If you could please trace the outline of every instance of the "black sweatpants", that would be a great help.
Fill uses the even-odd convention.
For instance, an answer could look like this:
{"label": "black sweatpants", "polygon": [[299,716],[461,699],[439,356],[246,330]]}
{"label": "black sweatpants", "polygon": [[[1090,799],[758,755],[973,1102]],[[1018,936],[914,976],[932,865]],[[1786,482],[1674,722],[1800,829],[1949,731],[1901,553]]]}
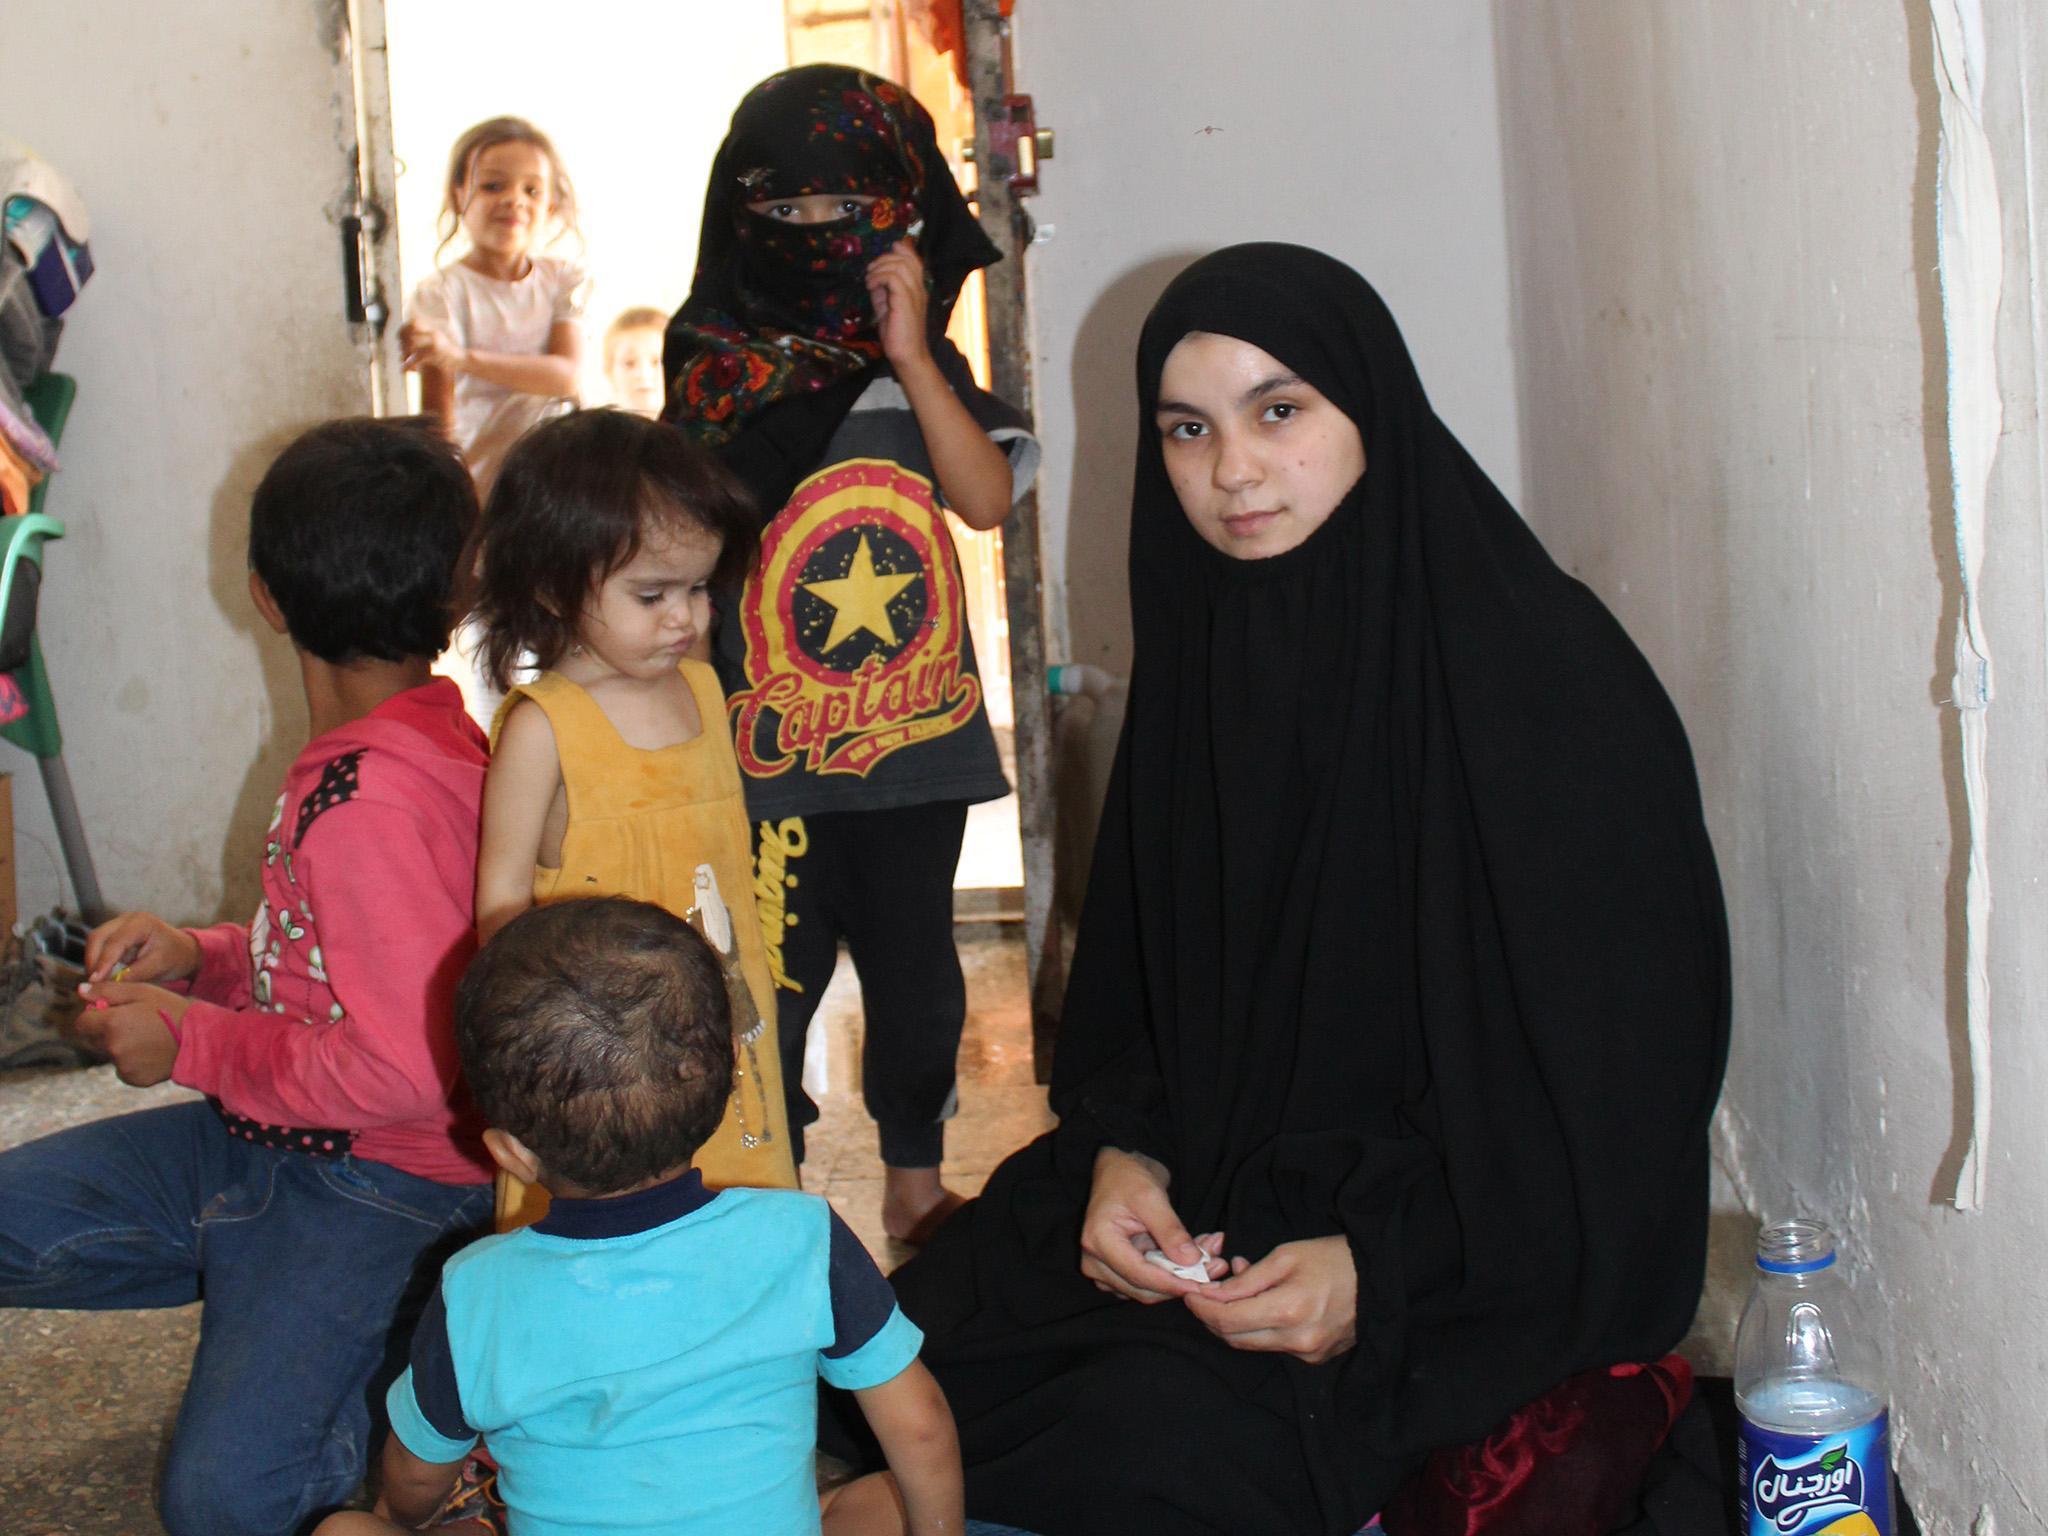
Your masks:
{"label": "black sweatpants", "polygon": [[789,1123],[797,1160],[803,1158],[803,1128],[818,1119],[818,1110],[800,1080],[809,1024],[834,971],[839,943],[846,943],[860,984],[864,1021],[861,1076],[864,1104],[877,1124],[882,1162],[896,1168],[936,1167],[943,1156],[943,1123],[957,1108],[956,1062],[966,1011],[965,984],[953,936],[953,882],[965,831],[967,806],[951,802],[876,811],[829,813],[755,824],[756,899],[772,904],[779,889],[783,906],[782,946],[776,971],[778,1022]]}

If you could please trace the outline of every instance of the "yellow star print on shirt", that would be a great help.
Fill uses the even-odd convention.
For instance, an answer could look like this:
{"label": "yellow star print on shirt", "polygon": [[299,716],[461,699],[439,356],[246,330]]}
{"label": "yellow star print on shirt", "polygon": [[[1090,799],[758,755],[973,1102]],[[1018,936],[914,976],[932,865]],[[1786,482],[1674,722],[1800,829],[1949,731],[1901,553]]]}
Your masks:
{"label": "yellow star print on shirt", "polygon": [[893,648],[901,644],[887,611],[890,600],[918,579],[918,573],[878,573],[874,567],[868,536],[863,532],[845,577],[803,583],[804,588],[832,606],[835,611],[830,633],[819,655],[826,655],[864,628]]}

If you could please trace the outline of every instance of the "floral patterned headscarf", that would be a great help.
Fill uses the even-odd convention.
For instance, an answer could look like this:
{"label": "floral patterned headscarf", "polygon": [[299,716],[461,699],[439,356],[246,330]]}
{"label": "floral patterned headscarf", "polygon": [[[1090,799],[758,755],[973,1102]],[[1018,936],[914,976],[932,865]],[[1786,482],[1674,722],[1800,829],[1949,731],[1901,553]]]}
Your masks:
{"label": "floral patterned headscarf", "polygon": [[[669,326],[664,349],[668,418],[699,441],[722,445],[749,428],[764,408],[795,396],[812,395],[880,364],[881,350],[864,276],[871,261],[905,238],[913,238],[926,267],[935,350],[965,277],[999,255],[976,223],[939,152],[931,117],[901,86],[848,66],[821,64],[784,71],[754,88],[741,103],[712,168],[692,292]],[[751,210],[753,202],[823,193],[859,194],[876,200],[857,215],[813,225],[788,224]]]}

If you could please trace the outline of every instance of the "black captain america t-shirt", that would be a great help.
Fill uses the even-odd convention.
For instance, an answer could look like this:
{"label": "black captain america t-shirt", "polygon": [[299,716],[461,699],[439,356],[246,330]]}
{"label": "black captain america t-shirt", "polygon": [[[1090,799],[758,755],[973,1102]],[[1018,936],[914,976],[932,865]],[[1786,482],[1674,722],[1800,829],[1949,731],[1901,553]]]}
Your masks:
{"label": "black captain america t-shirt", "polygon": [[[960,568],[921,433],[900,384],[886,376],[872,382],[835,432],[820,468],[802,481],[763,530],[760,559],[740,593],[722,595],[714,649],[752,817],[763,818],[997,798],[1009,792],[988,720],[967,614]],[[1040,450],[1021,415],[980,390],[960,391],[971,412],[1008,455],[1018,491],[1035,475]]]}

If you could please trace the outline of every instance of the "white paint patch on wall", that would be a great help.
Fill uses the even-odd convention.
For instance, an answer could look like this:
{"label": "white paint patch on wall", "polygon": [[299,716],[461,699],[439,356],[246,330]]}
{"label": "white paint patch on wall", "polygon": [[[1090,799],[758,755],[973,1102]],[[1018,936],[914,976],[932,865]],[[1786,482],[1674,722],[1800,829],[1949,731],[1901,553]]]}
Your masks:
{"label": "white paint patch on wall", "polygon": [[1984,603],[1997,616],[2002,683],[1990,754],[1990,843],[2001,883],[1991,931],[1992,1029],[1999,1054],[1990,1207],[1967,1217],[1948,1207],[1967,1132],[1970,1080],[1964,1034],[1960,754],[1949,696],[1959,589],[1944,423],[1946,358],[1935,274],[1935,149],[1939,127],[1927,8],[1730,2],[1677,8],[1515,0],[1497,9],[1529,518],[1554,551],[1615,607],[1671,688],[1692,733],[1729,900],[1736,972],[1734,1048],[1720,1131],[1738,1185],[1767,1216],[1806,1211],[1835,1222],[1890,1344],[1898,1442],[1910,1498],[1929,1532],[2048,1531],[2048,1467],[2040,1454],[2040,1383],[2048,1374],[2048,1224],[2033,1193],[2048,1185],[2048,1142],[2037,1107],[2048,1084],[2047,991],[2048,749],[2042,512],[2048,462],[2038,403],[2048,378],[2043,342],[2043,50],[2029,0],[1986,0],[1987,124],[2000,166],[2026,166],[2026,216],[2005,219],[2007,293],[1998,342],[2008,420],[1991,484]]}
{"label": "white paint patch on wall", "polygon": [[[248,1],[177,7],[122,0],[81,6],[57,0],[9,0],[0,13],[0,56],[8,59],[7,123],[72,179],[91,208],[96,275],[71,313],[57,363],[81,385],[47,508],[69,525],[69,537],[49,547],[40,623],[77,793],[108,901],[190,921],[246,913],[255,903],[262,828],[305,725],[295,663],[260,624],[245,594],[247,497],[272,455],[297,430],[323,417],[366,410],[365,370],[343,322],[339,243],[330,214],[344,190],[335,4]],[[15,772],[21,907],[32,913],[69,896],[32,758],[6,747],[0,765]]]}
{"label": "white paint patch on wall", "polygon": [[[1437,410],[1513,500],[1522,478],[1509,326],[1506,244],[1490,6],[1482,0],[1308,0],[1273,10],[1219,0],[1125,0],[1116,4],[1021,5],[1015,24],[1016,79],[1059,140],[1030,208],[1053,236],[1030,253],[1038,424],[1048,452],[1039,488],[1051,655],[1124,673],[1129,663],[1126,555],[1136,416],[1133,355],[1142,318],[1167,282],[1196,255],[1239,240],[1284,240],[1321,247],[1353,264],[1379,287],[1400,322]],[[1114,709],[1075,718],[1062,771],[1063,861],[1070,871],[1084,867],[1118,720]]]}
{"label": "white paint patch on wall", "polygon": [[1987,713],[1995,690],[1981,597],[1982,569],[1987,554],[1985,497],[2002,427],[1996,348],[2003,269],[2002,225],[1995,162],[1983,121],[1985,57],[1981,0],[1930,0],[1941,135],[1937,161],[1937,240],[1943,304],[1947,421],[1960,594],[1951,700],[1959,712],[1968,858],[1965,901],[1965,1012],[1972,1100],[1970,1125],[1954,1198],[1958,1209],[1978,1210],[1985,1199],[1992,1093],[1988,951],[1993,891],[1988,845]]}

